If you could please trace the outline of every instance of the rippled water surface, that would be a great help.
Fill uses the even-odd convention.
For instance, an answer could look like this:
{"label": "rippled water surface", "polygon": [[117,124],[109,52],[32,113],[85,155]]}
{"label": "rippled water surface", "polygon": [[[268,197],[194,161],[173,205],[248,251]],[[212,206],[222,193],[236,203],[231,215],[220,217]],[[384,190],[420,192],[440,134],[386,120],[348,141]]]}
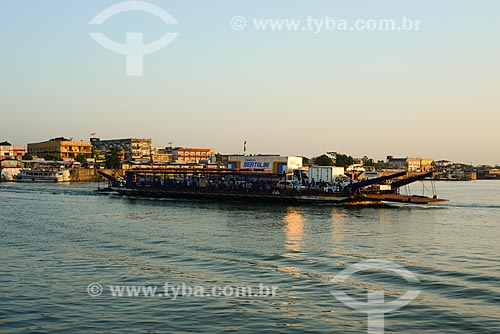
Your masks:
{"label": "rippled water surface", "polygon": [[[408,305],[385,316],[386,333],[500,333],[500,182],[492,181],[444,182],[437,184],[439,195],[452,201],[438,206],[293,206],[136,199],[94,194],[95,184],[0,184],[0,333],[56,333],[60,332],[155,333],[231,332],[304,333],[367,333],[367,316],[338,302],[329,291],[340,290],[362,302],[366,302],[367,290],[383,290],[386,301],[394,300],[409,290],[421,290],[419,296]],[[232,296],[220,297],[180,296],[174,300],[169,297],[113,297],[108,289],[109,285],[136,285],[163,286],[165,281],[174,286],[184,284],[191,286],[278,286],[275,296]],[[409,283],[395,274],[374,270],[359,272],[343,283],[332,283],[332,278],[346,268],[365,259],[375,259],[396,262],[415,274],[421,283]],[[98,282],[105,288],[101,296],[93,297],[87,293],[88,284]]]}

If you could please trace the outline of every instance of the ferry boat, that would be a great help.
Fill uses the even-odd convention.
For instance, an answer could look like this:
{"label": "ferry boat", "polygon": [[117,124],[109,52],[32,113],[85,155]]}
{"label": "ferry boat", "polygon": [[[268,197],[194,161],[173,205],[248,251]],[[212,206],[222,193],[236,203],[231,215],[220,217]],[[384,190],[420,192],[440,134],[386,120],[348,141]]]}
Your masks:
{"label": "ferry boat", "polygon": [[30,170],[24,169],[20,171],[17,175],[14,175],[13,180],[15,182],[70,182],[70,174],[69,170],[58,168],[60,169],[46,170]]}
{"label": "ferry boat", "polygon": [[162,198],[176,198],[210,200],[222,200],[252,202],[275,202],[325,204],[381,202],[397,202],[415,204],[430,204],[448,201],[443,199],[438,199],[434,192],[433,197],[400,194],[399,188],[416,181],[429,177],[433,172],[409,176],[404,172],[397,173],[347,184],[340,184],[333,187],[322,184],[312,184],[299,180],[287,180],[287,174],[274,174],[255,171],[247,171],[227,169],[170,168],[160,170],[156,169],[148,170],[134,170],[126,172],[124,183],[120,182],[112,176],[101,171],[98,173],[110,181],[110,190],[121,195],[135,197]]}

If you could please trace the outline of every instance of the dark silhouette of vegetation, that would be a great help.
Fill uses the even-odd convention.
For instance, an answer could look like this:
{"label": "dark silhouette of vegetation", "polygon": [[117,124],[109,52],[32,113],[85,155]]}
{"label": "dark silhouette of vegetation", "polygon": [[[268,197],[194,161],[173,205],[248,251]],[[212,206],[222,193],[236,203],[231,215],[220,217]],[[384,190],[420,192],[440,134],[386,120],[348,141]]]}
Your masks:
{"label": "dark silhouette of vegetation", "polygon": [[86,157],[82,154],[78,154],[76,158],[75,157],[75,161],[80,162],[78,163],[83,163],[87,161]]}
{"label": "dark silhouette of vegetation", "polygon": [[314,164],[320,166],[333,166],[334,164],[333,160],[328,156],[325,154],[319,156],[314,158]]}
{"label": "dark silhouette of vegetation", "polygon": [[335,166],[340,167],[347,167],[353,164],[354,162],[354,158],[351,156],[350,156],[343,154],[337,153],[335,156]]}
{"label": "dark silhouette of vegetation", "polygon": [[379,170],[387,168],[387,165],[385,161],[383,160],[379,160],[374,164],[376,165],[374,165],[377,170]]}
{"label": "dark silhouette of vegetation", "polygon": [[[355,159],[350,155],[334,152],[332,151],[317,157],[313,158],[316,165],[323,166],[328,166],[347,167],[352,165],[355,163]],[[379,166],[385,164],[384,161],[380,161],[376,162],[371,158],[364,156],[361,160],[364,166],[371,167],[375,166]]]}
{"label": "dark silhouette of vegetation", "polygon": [[121,159],[122,151],[118,148],[112,148],[112,149],[106,152],[106,168],[111,169],[117,169],[121,167]]}
{"label": "dark silhouette of vegetation", "polygon": [[61,160],[60,156],[53,154],[48,154],[43,158],[47,161],[59,161]]}
{"label": "dark silhouette of vegetation", "polygon": [[369,158],[366,156],[365,155],[362,159],[363,165],[366,166],[374,166],[375,164],[374,160],[370,158]]}

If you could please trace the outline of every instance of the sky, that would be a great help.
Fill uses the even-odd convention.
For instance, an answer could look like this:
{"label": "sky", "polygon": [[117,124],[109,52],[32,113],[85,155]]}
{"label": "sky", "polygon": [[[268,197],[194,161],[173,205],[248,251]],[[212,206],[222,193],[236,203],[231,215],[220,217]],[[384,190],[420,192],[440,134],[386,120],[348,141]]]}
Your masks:
{"label": "sky", "polygon": [[[156,146],[214,147],[220,153],[243,152],[243,142],[247,140],[247,153],[268,153],[313,156],[332,151],[383,159],[387,156],[427,157],[477,164],[500,164],[500,2],[496,0],[344,1],[241,0],[193,1],[148,0],[168,13],[179,23],[167,25],[157,16],[142,11],[128,11],[113,16],[100,25],[88,24],[99,12],[121,1],[84,0],[0,0],[0,116],[2,120],[0,138],[18,146],[59,136],[88,141],[91,133],[103,139],[139,137],[151,138]],[[419,31],[371,31],[333,30],[311,31],[307,28],[276,31],[256,29],[254,20],[270,19],[283,20],[345,20],[350,24],[358,19],[393,19],[400,22],[403,17],[421,20]],[[179,34],[170,44],[159,51],[143,56],[143,76],[126,76],[126,56],[106,49],[89,36],[98,31],[118,43],[124,43],[127,32],[142,32],[146,43],[154,42],[168,32]],[[247,26],[232,28],[233,18],[242,16]]]}

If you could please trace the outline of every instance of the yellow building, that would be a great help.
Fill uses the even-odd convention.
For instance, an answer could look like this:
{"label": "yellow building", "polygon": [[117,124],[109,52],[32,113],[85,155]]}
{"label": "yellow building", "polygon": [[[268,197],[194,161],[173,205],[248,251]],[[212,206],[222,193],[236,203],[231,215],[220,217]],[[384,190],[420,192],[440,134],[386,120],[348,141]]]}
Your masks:
{"label": "yellow building", "polygon": [[45,142],[33,143],[28,143],[28,153],[33,156],[40,158],[44,158],[48,156],[57,157],[63,160],[73,160],[80,155],[84,156],[86,158],[92,158],[92,150],[90,142],[82,142],[84,141],[77,142],[61,137],[55,138]]}
{"label": "yellow building", "polygon": [[421,160],[421,170],[422,172],[426,172],[430,171],[434,169],[433,164],[434,164],[434,160],[430,158],[424,158],[422,159]]}

